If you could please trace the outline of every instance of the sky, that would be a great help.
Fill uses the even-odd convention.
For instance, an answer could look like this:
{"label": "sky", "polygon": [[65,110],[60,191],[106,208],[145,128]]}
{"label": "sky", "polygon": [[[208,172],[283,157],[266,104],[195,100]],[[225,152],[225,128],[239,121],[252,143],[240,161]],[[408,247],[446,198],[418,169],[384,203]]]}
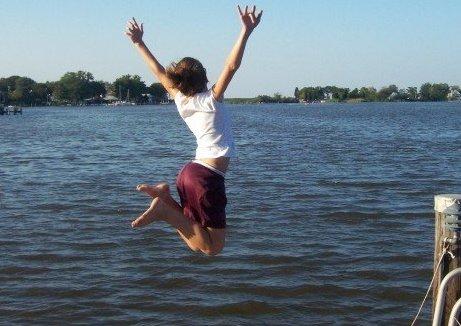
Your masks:
{"label": "sky", "polygon": [[[264,10],[262,21],[249,40],[241,67],[228,89],[226,97],[248,97],[279,92],[287,96],[292,95],[295,87],[336,85],[351,88],[365,86],[380,87],[394,83],[400,87],[419,86],[424,82],[446,82],[452,85],[461,85],[461,44],[460,40],[461,22],[461,0],[454,0],[260,0],[253,3]],[[156,81],[150,73],[123,32],[128,19],[133,16],[144,23],[144,41],[164,66],[187,55],[199,59],[207,69],[210,85],[215,81],[240,30],[240,23],[236,8],[238,2],[225,0],[109,0],[0,0],[0,20],[2,24],[2,35],[0,39],[0,78],[14,75],[27,76],[39,82],[59,79],[65,72],[83,70],[92,72],[96,80],[113,81],[123,74],[139,74],[148,85]]]}

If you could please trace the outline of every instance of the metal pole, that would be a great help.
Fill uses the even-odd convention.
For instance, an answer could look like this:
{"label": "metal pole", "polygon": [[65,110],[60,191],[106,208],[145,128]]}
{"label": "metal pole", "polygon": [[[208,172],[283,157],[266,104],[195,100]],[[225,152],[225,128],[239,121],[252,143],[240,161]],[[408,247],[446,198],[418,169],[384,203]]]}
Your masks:
{"label": "metal pole", "polygon": [[457,322],[458,315],[459,317],[459,312],[461,308],[461,299],[459,299],[455,304],[452,309],[449,320],[448,326],[457,326],[458,320]]}
{"label": "metal pole", "polygon": [[447,290],[447,286],[450,279],[461,274],[461,268],[456,268],[456,269],[447,274],[444,278],[440,284],[440,285],[435,305],[434,316],[432,325],[435,326],[440,326],[442,321],[443,310],[445,302],[445,295]]}

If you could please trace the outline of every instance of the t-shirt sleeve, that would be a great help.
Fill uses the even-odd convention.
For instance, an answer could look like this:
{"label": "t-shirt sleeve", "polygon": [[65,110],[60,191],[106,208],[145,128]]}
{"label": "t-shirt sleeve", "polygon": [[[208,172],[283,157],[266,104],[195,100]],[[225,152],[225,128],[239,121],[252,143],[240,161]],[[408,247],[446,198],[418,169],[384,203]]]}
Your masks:
{"label": "t-shirt sleeve", "polygon": [[221,101],[218,101],[217,97],[216,99],[214,94],[213,92],[213,88],[210,88],[209,93],[210,91],[210,95],[209,95],[211,100],[214,102],[219,103],[223,103],[224,99],[224,94]]}
{"label": "t-shirt sleeve", "polygon": [[177,106],[180,107],[183,99],[184,97],[184,95],[179,91],[178,90],[174,98],[174,101]]}

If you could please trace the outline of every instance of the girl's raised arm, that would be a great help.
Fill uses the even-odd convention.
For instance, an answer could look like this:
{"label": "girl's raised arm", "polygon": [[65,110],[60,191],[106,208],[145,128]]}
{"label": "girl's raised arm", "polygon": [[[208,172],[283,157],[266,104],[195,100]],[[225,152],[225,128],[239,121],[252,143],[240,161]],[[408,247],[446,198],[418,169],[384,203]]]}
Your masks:
{"label": "girl's raised arm", "polygon": [[242,24],[241,32],[228,57],[224,68],[216,83],[212,88],[214,97],[219,101],[222,101],[224,93],[238,68],[239,68],[241,63],[247,41],[252,32],[258,25],[261,19],[263,11],[256,15],[256,6],[253,6],[252,12],[248,11],[248,6],[245,7],[245,11],[243,13],[239,5],[238,10]]}
{"label": "girl's raised arm", "polygon": [[145,44],[142,39],[144,31],[143,28],[143,24],[139,25],[133,17],[132,21],[128,22],[125,33],[131,40],[146,63],[152,72],[158,80],[165,88],[172,97],[176,96],[177,91],[172,85],[172,83],[169,79],[166,74],[165,68],[160,64]]}

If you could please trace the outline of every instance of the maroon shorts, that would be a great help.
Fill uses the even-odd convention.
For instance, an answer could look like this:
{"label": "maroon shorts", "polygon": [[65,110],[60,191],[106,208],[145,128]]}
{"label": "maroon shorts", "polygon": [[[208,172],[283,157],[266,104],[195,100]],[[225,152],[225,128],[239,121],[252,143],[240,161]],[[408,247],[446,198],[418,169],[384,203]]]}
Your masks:
{"label": "maroon shorts", "polygon": [[219,228],[226,228],[226,218],[225,209],[227,202],[225,190],[225,178],[216,172],[206,167],[194,162],[189,162],[182,168],[177,177],[176,184],[180,198],[181,204],[183,208],[183,214],[192,221],[200,224],[204,227]]}

